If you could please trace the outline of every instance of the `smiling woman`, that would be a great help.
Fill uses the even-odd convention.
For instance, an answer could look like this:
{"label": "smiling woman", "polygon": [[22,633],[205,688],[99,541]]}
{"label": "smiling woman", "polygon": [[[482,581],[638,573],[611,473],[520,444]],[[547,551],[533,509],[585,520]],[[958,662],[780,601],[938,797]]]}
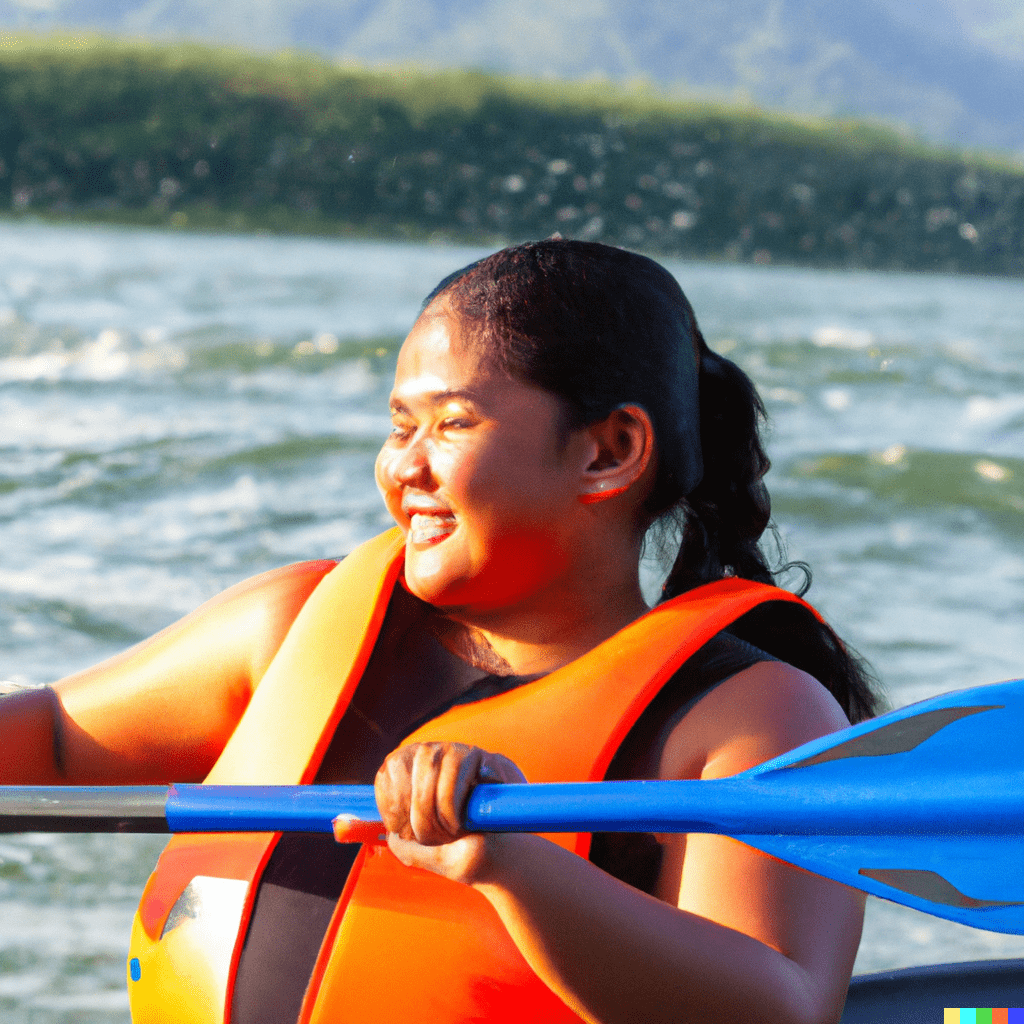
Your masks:
{"label": "smiling woman", "polygon": [[525,599],[536,603],[552,575],[565,575],[574,535],[579,537],[583,508],[576,499],[580,460],[592,461],[580,435],[563,445],[559,429],[562,410],[557,397],[530,385],[510,386],[511,380],[471,344],[458,319],[442,300],[436,300],[419,320],[400,351],[391,405],[394,428],[377,461],[377,480],[388,509],[407,536],[405,579],[412,593],[436,607],[510,608]]}
{"label": "smiling woman", "polygon": [[[431,294],[400,352],[391,402],[393,428],[377,460],[376,479],[397,527],[338,562],[299,563],[240,584],[135,649],[45,689],[4,697],[0,710],[3,781],[280,783],[373,780],[389,834],[386,849],[303,835],[173,839],[147,886],[133,932],[129,989],[136,1023],[187,1020],[243,1024],[369,1019],[598,1021],[675,1020],[814,1022],[838,1020],[857,945],[862,907],[859,896],[721,837],[484,835],[465,832],[460,813],[475,781],[720,777],[734,773],[871,713],[872,695],[850,652],[805,603],[775,586],[757,542],[770,518],[756,392],[738,367],[708,350],[677,282],[653,261],[619,249],[558,239],[509,248],[450,276]],[[658,607],[647,608],[638,577],[644,539],[655,522],[679,525],[679,550]]]}

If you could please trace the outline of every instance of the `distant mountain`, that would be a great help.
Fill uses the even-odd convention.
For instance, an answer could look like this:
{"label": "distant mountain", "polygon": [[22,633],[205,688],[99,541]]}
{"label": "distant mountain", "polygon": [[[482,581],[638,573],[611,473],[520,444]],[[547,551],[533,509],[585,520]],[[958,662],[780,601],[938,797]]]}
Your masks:
{"label": "distant mountain", "polygon": [[265,49],[304,47],[334,58],[373,64],[414,63],[430,66],[467,66],[539,77],[645,79],[672,93],[708,95],[812,114],[881,118],[935,140],[1024,151],[1024,0],[645,0],[399,0],[0,0],[0,28],[41,30],[87,28],[113,33],[164,38],[190,37]]}

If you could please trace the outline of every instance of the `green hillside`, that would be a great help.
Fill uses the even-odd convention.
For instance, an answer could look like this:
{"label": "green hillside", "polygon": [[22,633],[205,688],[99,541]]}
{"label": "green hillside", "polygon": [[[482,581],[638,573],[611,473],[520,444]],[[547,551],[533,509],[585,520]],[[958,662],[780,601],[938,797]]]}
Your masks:
{"label": "green hillside", "polygon": [[94,37],[0,38],[0,211],[12,216],[81,217],[139,223],[415,237],[515,239],[560,232],[674,255],[803,264],[946,270],[1020,275],[1024,270],[1024,169],[995,159],[927,148],[863,124],[798,121],[750,109],[687,105],[624,89],[522,81],[472,73],[368,72],[293,54],[263,57],[225,49],[115,42]]}

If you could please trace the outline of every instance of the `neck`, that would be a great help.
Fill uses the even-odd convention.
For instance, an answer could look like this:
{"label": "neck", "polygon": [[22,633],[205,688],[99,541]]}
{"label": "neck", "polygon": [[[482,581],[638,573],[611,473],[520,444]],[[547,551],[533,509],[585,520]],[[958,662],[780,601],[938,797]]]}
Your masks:
{"label": "neck", "polygon": [[650,610],[641,593],[638,579],[632,579],[617,588],[579,587],[569,594],[562,590],[528,606],[484,612],[456,609],[448,610],[449,617],[461,625],[491,654],[485,660],[507,666],[506,671],[518,675],[545,674],[574,661]]}

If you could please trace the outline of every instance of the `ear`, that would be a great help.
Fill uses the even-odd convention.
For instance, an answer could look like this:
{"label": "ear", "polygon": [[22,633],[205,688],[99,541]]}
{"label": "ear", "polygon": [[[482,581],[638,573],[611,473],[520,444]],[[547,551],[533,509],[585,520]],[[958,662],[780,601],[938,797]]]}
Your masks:
{"label": "ear", "polygon": [[616,409],[604,419],[586,428],[597,454],[582,476],[579,500],[585,503],[599,502],[625,492],[641,478],[652,461],[654,452],[654,431],[649,415],[640,405],[624,404]]}

